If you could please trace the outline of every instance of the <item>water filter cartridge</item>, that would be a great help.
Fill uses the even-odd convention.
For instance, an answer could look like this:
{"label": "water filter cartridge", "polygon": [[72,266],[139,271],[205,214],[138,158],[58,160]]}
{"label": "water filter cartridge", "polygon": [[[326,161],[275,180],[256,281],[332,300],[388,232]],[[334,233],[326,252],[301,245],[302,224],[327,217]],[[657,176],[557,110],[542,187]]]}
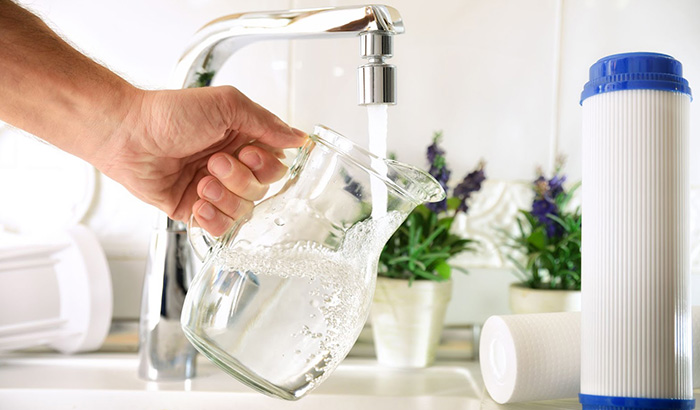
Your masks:
{"label": "water filter cartridge", "polygon": [[691,93],[688,83],[682,76],[682,63],[667,55],[652,53],[627,53],[604,57],[590,68],[590,81],[585,85],[581,98],[583,118],[582,241],[581,391],[580,397],[583,409],[693,409],[689,251],[689,192],[688,115]]}

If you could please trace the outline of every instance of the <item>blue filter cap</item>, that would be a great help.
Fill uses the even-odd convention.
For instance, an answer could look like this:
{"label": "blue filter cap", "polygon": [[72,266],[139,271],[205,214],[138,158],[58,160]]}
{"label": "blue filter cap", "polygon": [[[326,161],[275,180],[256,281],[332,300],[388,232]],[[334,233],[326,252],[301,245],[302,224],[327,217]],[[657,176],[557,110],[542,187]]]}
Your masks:
{"label": "blue filter cap", "polygon": [[678,92],[686,94],[692,98],[691,90],[687,80],[683,78],[682,65],[679,61],[668,55],[648,52],[636,52],[611,55],[603,58],[592,65],[589,71],[589,80],[585,85],[581,95],[580,105],[586,98],[603,93],[624,90],[645,89]]}
{"label": "blue filter cap", "polygon": [[579,394],[579,400],[582,405],[582,410],[692,410],[695,406],[695,399],[677,399],[645,398],[621,397]]}

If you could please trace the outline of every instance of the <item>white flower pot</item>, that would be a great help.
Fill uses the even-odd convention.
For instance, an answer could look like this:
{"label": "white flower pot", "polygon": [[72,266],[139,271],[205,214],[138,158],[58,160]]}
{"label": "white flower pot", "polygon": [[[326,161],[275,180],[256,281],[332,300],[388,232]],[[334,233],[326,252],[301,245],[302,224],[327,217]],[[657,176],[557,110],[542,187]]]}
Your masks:
{"label": "white flower pot", "polygon": [[376,354],[380,364],[393,367],[413,368],[430,366],[434,361],[437,348],[443,328],[446,308],[452,294],[452,281],[438,282],[417,279],[409,288],[407,280],[378,277],[371,314],[371,320]]}
{"label": "white flower pot", "polygon": [[531,289],[518,283],[513,283],[509,289],[509,303],[512,314],[541,313],[571,311],[581,311],[581,292],[572,290]]}

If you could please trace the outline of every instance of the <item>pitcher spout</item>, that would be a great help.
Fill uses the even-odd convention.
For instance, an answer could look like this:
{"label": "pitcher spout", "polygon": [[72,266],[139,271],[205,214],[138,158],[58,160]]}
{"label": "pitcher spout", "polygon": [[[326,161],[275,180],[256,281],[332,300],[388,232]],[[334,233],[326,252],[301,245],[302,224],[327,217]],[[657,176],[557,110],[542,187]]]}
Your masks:
{"label": "pitcher spout", "polygon": [[379,157],[353,143],[338,133],[322,125],[315,125],[311,138],[315,143],[323,145],[328,149],[342,153],[345,159],[364,169],[376,180],[380,180],[389,190],[390,195],[395,199],[399,199],[409,203],[414,207],[426,202],[435,202],[443,200],[446,196],[445,191],[436,179],[427,172],[416,167],[397,161]]}
{"label": "pitcher spout", "polygon": [[391,176],[394,183],[400,187],[413,199],[416,204],[420,204],[428,202],[439,202],[446,198],[446,192],[437,180],[430,174],[413,166],[396,161],[387,159],[385,160],[388,165],[389,169],[395,171]]}

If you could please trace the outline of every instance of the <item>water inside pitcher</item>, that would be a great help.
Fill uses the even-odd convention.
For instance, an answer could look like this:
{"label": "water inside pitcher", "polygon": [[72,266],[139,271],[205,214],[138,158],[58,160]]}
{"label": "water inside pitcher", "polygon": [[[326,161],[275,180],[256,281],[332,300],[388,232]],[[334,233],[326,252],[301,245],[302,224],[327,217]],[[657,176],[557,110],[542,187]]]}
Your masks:
{"label": "water inside pitcher", "polygon": [[374,156],[339,134],[323,126],[317,126],[290,169],[289,178],[280,192],[256,205],[251,213],[238,221],[225,235],[206,244],[209,248],[203,268],[191,285],[185,300],[182,317],[182,325],[186,335],[200,352],[238,380],[266,394],[290,400],[302,397],[325,380],[345,357],[355,342],[368,316],[375,284],[378,259],[385,243],[416,205],[444,199],[444,190],[428,173],[408,165]]}

